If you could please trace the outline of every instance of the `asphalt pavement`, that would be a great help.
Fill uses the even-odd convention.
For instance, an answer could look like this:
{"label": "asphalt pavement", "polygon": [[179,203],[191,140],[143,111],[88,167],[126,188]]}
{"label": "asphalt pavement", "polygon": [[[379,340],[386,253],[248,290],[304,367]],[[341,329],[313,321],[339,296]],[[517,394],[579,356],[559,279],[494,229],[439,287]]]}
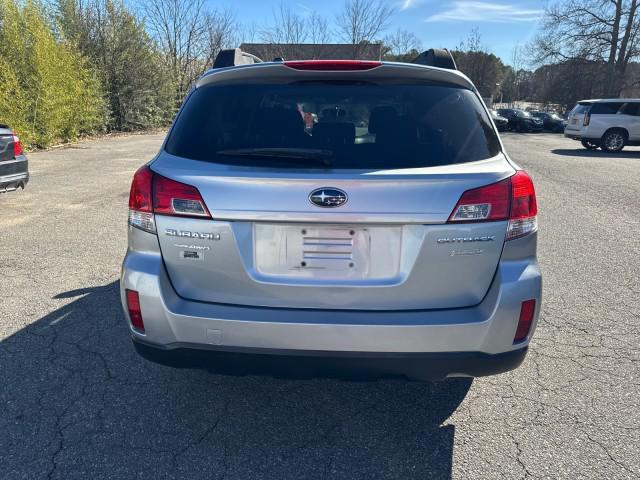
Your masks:
{"label": "asphalt pavement", "polygon": [[199,479],[279,479],[586,478],[613,479],[640,478],[640,149],[631,148],[618,155],[588,152],[577,143],[554,134],[506,134],[503,139],[511,156],[532,175],[539,195],[539,257],[545,280],[541,319],[526,362],[516,371],[493,377],[422,384],[398,380],[352,382],[326,379],[288,380],[254,376],[232,377],[191,370],[176,370],[143,361],[133,350],[118,298],[119,268],[126,249],[127,198],[132,172],[156,153],[163,136],[143,135],[86,141],[66,149],[30,154],[32,179],[26,190],[0,195],[0,479]]}

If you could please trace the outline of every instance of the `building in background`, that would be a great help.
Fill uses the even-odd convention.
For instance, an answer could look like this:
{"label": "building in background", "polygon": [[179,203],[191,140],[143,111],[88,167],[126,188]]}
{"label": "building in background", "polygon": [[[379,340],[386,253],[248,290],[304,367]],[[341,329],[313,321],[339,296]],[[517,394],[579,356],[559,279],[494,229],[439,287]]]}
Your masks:
{"label": "building in background", "polygon": [[239,46],[242,50],[258,57],[263,60],[268,61],[278,58],[286,60],[334,60],[338,59],[381,60],[383,52],[383,44],[381,43],[363,43],[355,45],[351,44],[284,44],[262,43],[244,43]]}

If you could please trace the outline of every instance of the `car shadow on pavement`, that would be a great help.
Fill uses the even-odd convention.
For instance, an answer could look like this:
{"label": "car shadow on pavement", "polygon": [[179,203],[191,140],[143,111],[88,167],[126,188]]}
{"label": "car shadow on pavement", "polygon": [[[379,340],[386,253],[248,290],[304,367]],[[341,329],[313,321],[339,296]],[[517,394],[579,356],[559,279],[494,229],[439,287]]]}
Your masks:
{"label": "car shadow on pavement", "polygon": [[427,384],[396,380],[351,382],[327,379],[287,380],[255,376],[221,376],[198,370],[180,370],[153,364],[136,356],[119,302],[118,282],[104,286],[61,293],[56,297],[74,300],[0,342],[0,432],[0,475],[3,479],[20,478],[177,478],[276,479],[299,478],[451,478],[455,425],[441,425],[464,399],[471,385],[470,378]]}
{"label": "car shadow on pavement", "polygon": [[591,157],[614,158],[640,158],[640,151],[624,151],[616,153],[610,153],[598,150],[588,150],[583,148],[569,149],[564,149],[554,149],[550,152],[558,155],[576,157]]}

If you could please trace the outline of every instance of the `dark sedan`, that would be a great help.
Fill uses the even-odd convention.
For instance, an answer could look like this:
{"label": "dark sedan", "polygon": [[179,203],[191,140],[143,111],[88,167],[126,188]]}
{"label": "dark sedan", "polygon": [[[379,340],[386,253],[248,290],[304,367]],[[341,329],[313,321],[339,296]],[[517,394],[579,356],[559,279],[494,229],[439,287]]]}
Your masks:
{"label": "dark sedan", "polygon": [[557,114],[552,112],[546,112],[534,111],[530,113],[535,117],[543,121],[543,126],[544,130],[550,131],[556,133],[563,133],[566,125],[566,120],[565,120]]}
{"label": "dark sedan", "polygon": [[519,109],[514,108],[510,109],[498,109],[497,111],[499,115],[508,119],[508,129],[513,131],[522,132],[539,132],[543,130],[543,121],[533,116],[530,112]]}
{"label": "dark sedan", "polygon": [[509,123],[508,119],[504,117],[499,115],[495,110],[490,110],[491,116],[498,131],[506,131]]}
{"label": "dark sedan", "polygon": [[5,125],[0,125],[0,193],[14,190],[25,187],[29,180],[28,161],[24,153],[18,137]]}

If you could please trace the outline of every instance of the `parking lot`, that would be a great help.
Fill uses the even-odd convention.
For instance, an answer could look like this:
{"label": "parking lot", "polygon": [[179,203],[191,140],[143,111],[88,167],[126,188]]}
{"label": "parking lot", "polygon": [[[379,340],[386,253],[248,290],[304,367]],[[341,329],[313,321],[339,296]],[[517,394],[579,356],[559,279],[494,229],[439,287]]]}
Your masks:
{"label": "parking lot", "polygon": [[538,193],[540,232],[539,255],[545,283],[541,319],[526,362],[515,371],[495,377],[424,384],[395,380],[356,382],[320,379],[298,381],[257,377],[224,377],[201,371],[175,370],[145,362],[134,353],[118,299],[118,275],[126,247],[127,198],[132,172],[155,154],[163,135],[143,135],[88,141],[69,148],[30,154],[32,180],[25,191],[0,195],[0,479],[76,478],[355,479],[506,478],[640,478],[640,236],[640,148],[629,148],[617,155],[588,152],[577,143],[554,134],[504,134],[507,151],[533,177]]}

